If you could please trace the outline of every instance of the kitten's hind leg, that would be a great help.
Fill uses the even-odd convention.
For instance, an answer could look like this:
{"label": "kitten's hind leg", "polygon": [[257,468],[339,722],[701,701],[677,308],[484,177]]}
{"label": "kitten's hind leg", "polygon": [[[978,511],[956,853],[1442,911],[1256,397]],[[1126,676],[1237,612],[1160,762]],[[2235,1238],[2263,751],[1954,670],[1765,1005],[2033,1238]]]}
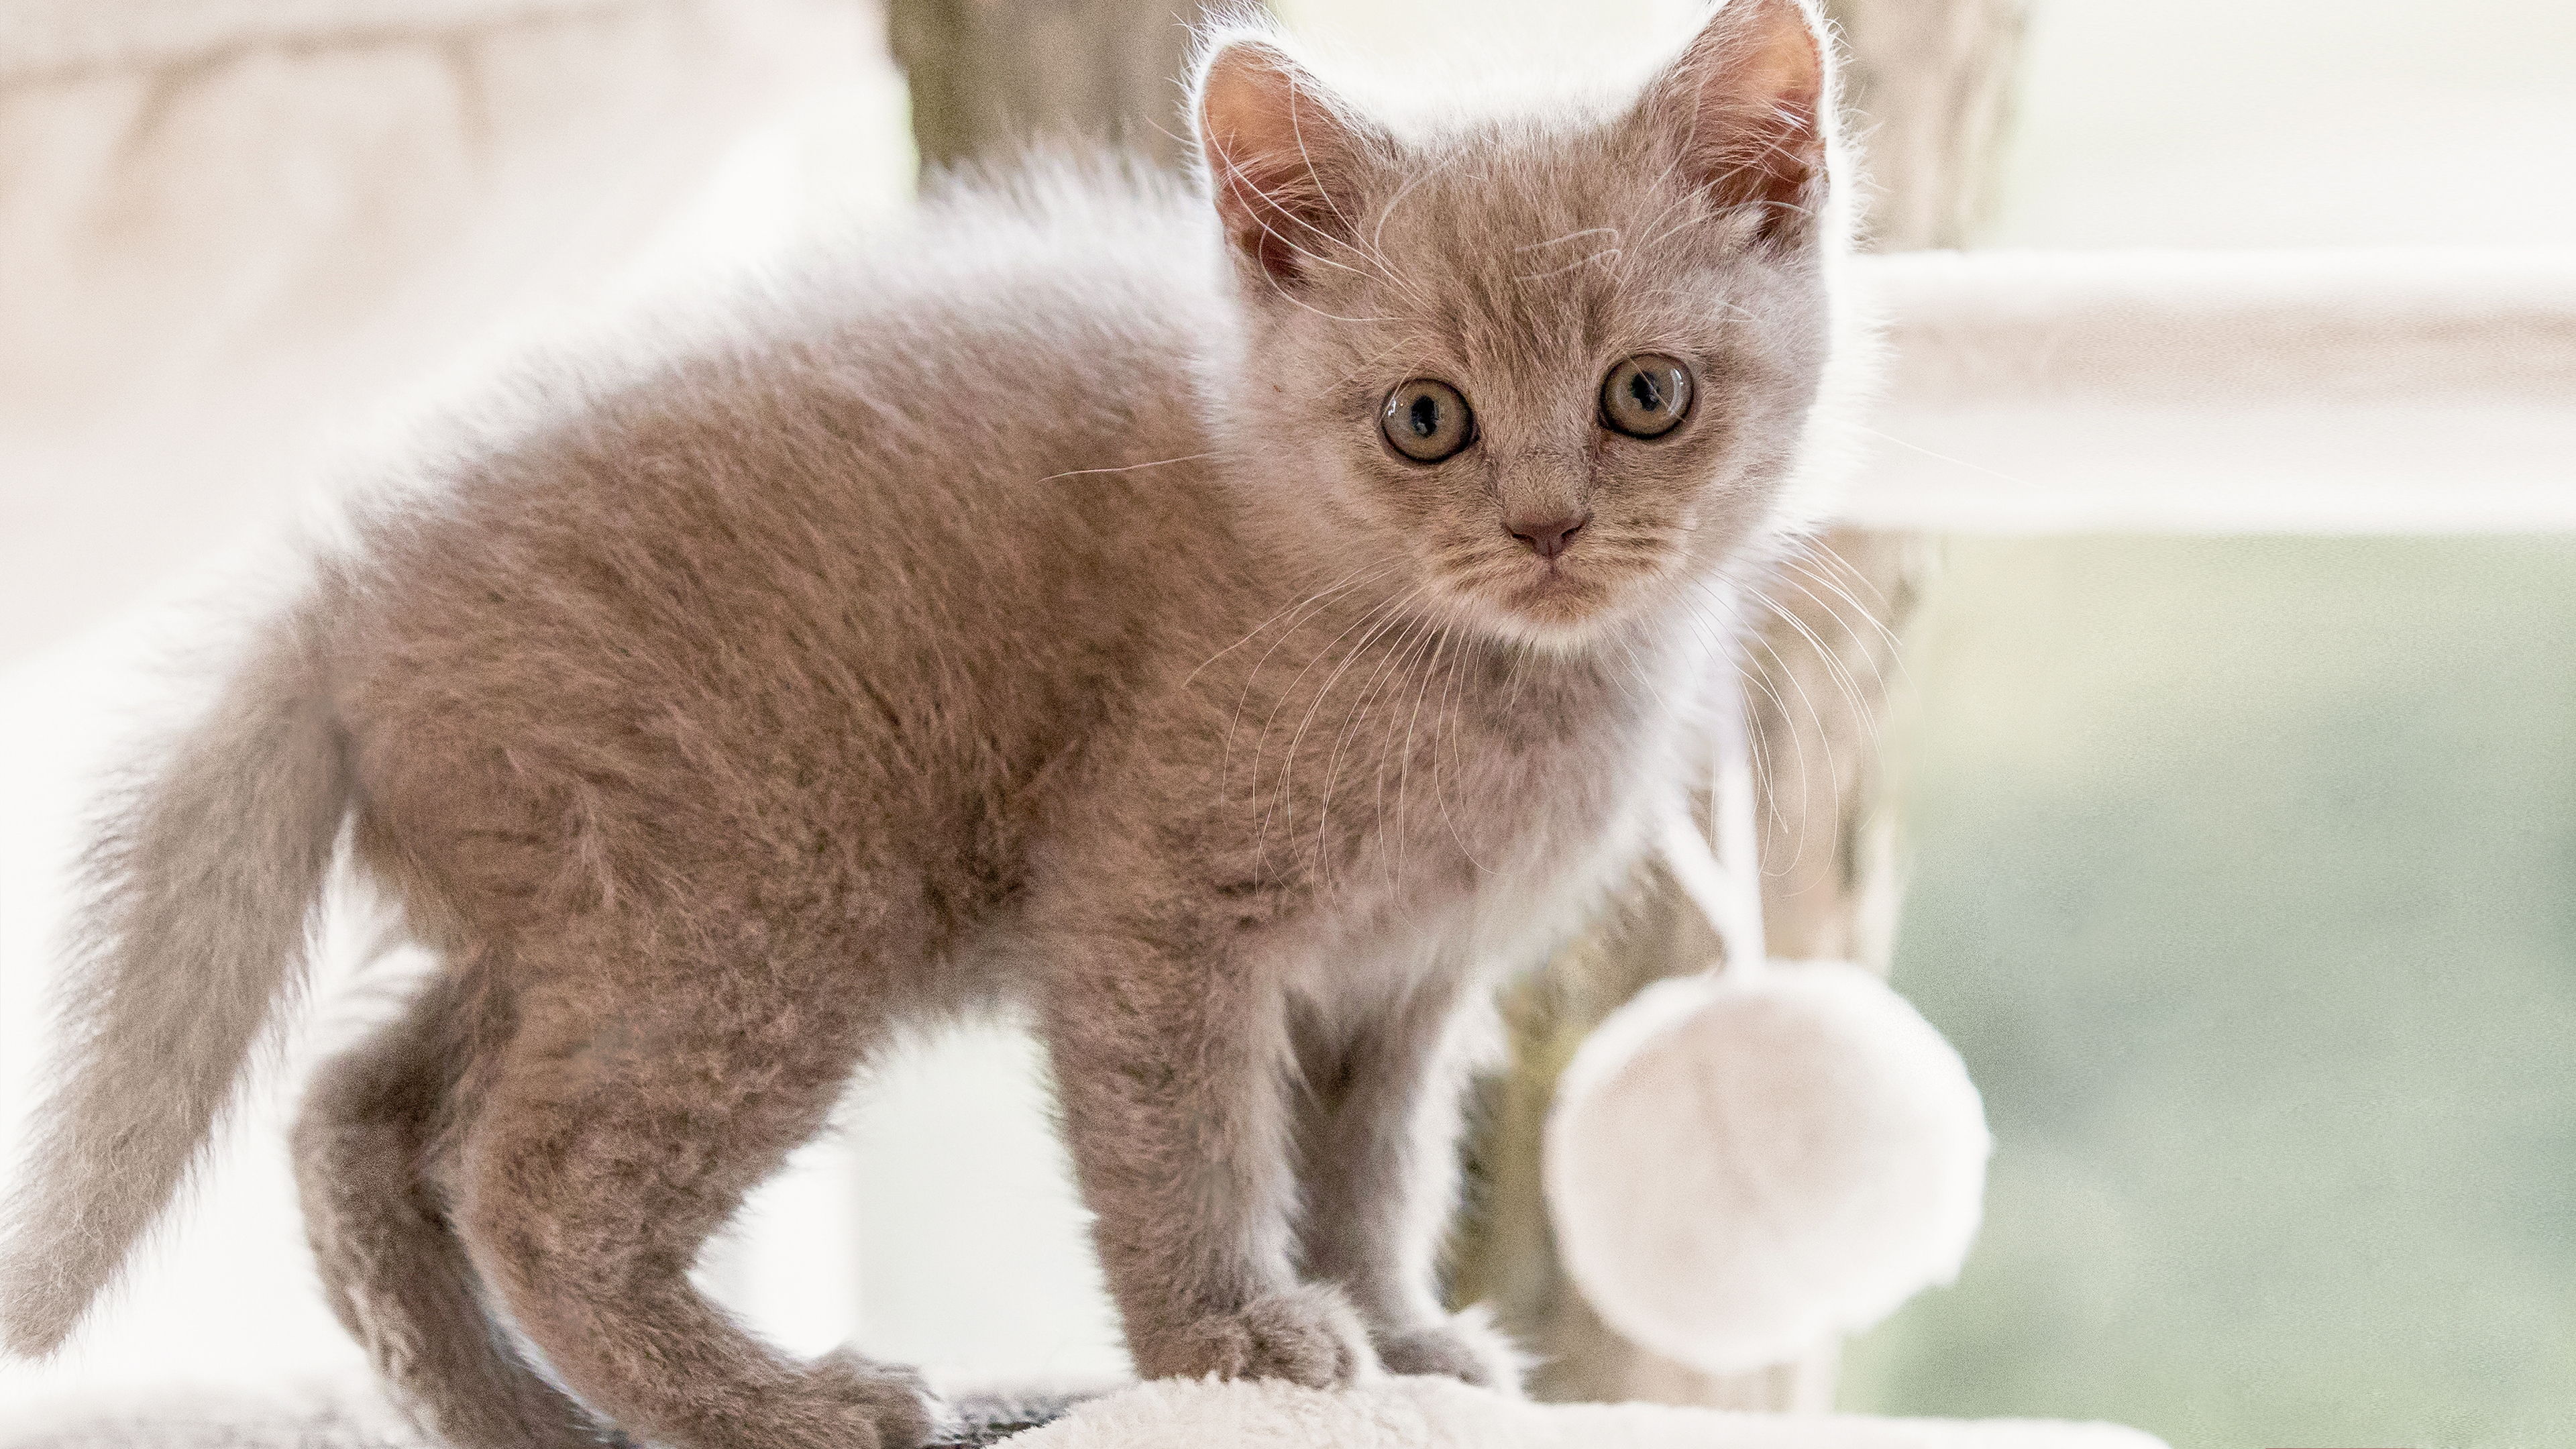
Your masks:
{"label": "kitten's hind leg", "polygon": [[689,1272],[705,1240],[731,1216],[743,1196],[823,1124],[858,1051],[883,1021],[864,962],[828,974],[750,952],[674,967],[632,950],[578,972],[559,970],[516,996],[516,1032],[485,1084],[461,1154],[459,1219],[469,1253],[511,1316],[572,1392],[630,1436],[679,1449],[912,1449],[928,1437],[933,1421],[917,1376],[844,1353],[806,1364],[759,1340],[690,1285]]}
{"label": "kitten's hind leg", "polygon": [[338,1319],[361,1343],[399,1402],[439,1439],[460,1449],[588,1449],[604,1439],[585,1411],[523,1363],[482,1307],[479,1282],[450,1221],[431,1167],[474,1031],[466,982],[444,972],[428,982],[400,1017],[326,1063],[311,1080],[294,1130],[294,1159],[306,1224],[326,1294]]}

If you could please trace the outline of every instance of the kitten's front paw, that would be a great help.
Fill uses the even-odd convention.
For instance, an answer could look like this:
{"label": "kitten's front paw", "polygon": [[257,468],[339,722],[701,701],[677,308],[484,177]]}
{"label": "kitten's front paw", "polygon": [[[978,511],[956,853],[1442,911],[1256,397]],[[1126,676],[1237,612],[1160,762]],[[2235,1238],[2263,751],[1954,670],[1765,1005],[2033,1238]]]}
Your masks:
{"label": "kitten's front paw", "polygon": [[845,1416],[836,1438],[853,1449],[914,1449],[929,1442],[939,1426],[933,1399],[922,1376],[909,1367],[875,1362],[846,1347],[828,1353],[813,1363],[810,1372],[815,1383],[823,1387]]}
{"label": "kitten's front paw", "polygon": [[1517,1395],[1525,1359],[1515,1345],[1493,1325],[1489,1314],[1479,1305],[1452,1316],[1446,1322],[1384,1331],[1375,1335],[1375,1346],[1387,1371],[1394,1374],[1446,1376]]}
{"label": "kitten's front paw", "polygon": [[1345,1386],[1376,1366],[1366,1327],[1339,1291],[1327,1285],[1309,1284],[1263,1296],[1237,1312],[1201,1319],[1176,1335],[1155,1376],[1281,1379],[1316,1389]]}

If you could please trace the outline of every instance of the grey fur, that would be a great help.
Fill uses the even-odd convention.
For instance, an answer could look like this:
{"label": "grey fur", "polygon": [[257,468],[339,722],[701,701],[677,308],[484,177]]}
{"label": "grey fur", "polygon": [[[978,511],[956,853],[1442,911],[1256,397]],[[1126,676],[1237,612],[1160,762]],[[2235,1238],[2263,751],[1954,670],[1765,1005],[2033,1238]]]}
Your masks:
{"label": "grey fur", "polygon": [[194,1168],[273,1012],[294,989],[346,802],[347,775],[320,674],[319,640],[301,615],[284,620],[231,678],[210,713],[111,809],[84,865],[85,906],[60,1011],[60,1034],[86,1054],[40,1115],[32,1154],[39,1167],[11,1197],[12,1232],[0,1254],[0,1344],[23,1356],[50,1352],[64,1338]]}
{"label": "grey fur", "polygon": [[[296,1137],[309,1223],[337,1311],[424,1422],[466,1449],[580,1444],[606,1424],[685,1449],[848,1449],[921,1443],[933,1417],[910,1373],[845,1355],[800,1364],[752,1338],[688,1285],[694,1255],[900,1024],[1020,1002],[1041,1025],[1100,1255],[1140,1371],[1344,1382],[1389,1368],[1511,1383],[1511,1350],[1477,1318],[1444,1316],[1431,1285],[1460,1079],[1488,1036],[1481,990],[1492,966],[1528,959],[1627,869],[1691,767],[1695,681],[1724,663],[1741,583],[1790,544],[1830,422],[1830,82],[1811,16],[1792,0],[1736,0],[1635,102],[1398,131],[1333,96],[1273,38],[1231,35],[1202,68],[1200,117],[1217,206],[1164,182],[1063,167],[950,195],[873,259],[836,259],[619,368],[553,365],[421,486],[375,505],[231,692],[124,820],[81,1021],[92,1023],[16,1231],[0,1309],[21,1352],[57,1343],[170,1192],[281,989],[345,809],[355,860],[444,964],[404,1017],[318,1075]],[[1595,397],[1610,365],[1647,350],[1691,359],[1700,396],[1683,425],[1651,443],[1602,429]],[[1436,468],[1398,458],[1377,430],[1390,387],[1439,376],[1475,403],[1480,440]],[[1578,510],[1590,521],[1551,562],[1508,531],[1524,509]]]}

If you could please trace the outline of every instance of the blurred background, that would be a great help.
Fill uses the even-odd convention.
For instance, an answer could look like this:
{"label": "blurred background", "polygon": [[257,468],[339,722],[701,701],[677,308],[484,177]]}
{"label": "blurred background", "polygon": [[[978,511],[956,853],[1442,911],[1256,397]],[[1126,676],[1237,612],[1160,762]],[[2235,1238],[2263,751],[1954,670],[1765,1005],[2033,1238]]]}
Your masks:
{"label": "blurred background", "polygon": [[[1891,979],[1958,1045],[1984,1092],[1997,1139],[1984,1233],[1957,1287],[1927,1293],[1847,1351],[1840,1403],[1877,1412],[2097,1414],[2191,1445],[2521,1446],[2576,1442],[2576,663],[2576,540],[2560,538],[2265,538],[1953,539],[1906,655],[1912,695],[1892,740],[1908,875]],[[2509,0],[2461,4],[2043,0],[2033,6],[1999,204],[1979,244],[2058,247],[2576,244],[2576,189],[2538,182],[2576,159],[2576,11]]]}
{"label": "blurred background", "polygon": [[[1962,1049],[1999,1136],[1985,1235],[1957,1286],[1927,1294],[1845,1351],[1838,1404],[1871,1412],[2117,1418],[2186,1445],[2518,1446],[2576,1442],[2576,539],[2216,537],[1946,538],[1938,582],[1913,622],[1887,745],[1905,885],[1893,979]],[[316,486],[401,447],[401,418],[496,354],[621,299],[689,292],[804,237],[898,212],[915,174],[904,83],[869,20],[793,76],[752,64],[761,25],[805,22],[793,0],[745,1],[615,31],[564,3],[516,6],[512,44],[413,79],[443,107],[391,165],[289,219],[259,266],[170,274],[53,152],[0,150],[0,244],[17,245],[66,207],[107,218],[0,279],[0,317],[17,330],[0,415],[0,1140],[10,1146],[32,1090],[42,994],[80,807],[115,744],[161,695],[187,601],[264,566],[259,549]],[[2408,242],[2576,246],[2576,9],[2541,1],[2033,0],[1996,192],[1971,239],[1983,246],[2366,247]],[[797,1349],[848,1339],[970,1379],[1116,1373],[1123,1364],[1043,1114],[1043,1076],[1025,1040],[999,1028],[923,1044],[856,1094],[848,1128],[762,1195],[704,1271],[712,1287]],[[284,1086],[240,1122],[201,1202],[62,1362],[0,1366],[0,1400],[48,1389],[343,1372],[357,1359],[314,1297],[277,1142]],[[1429,52],[1560,57],[1569,42],[1617,50],[1688,10],[1679,0],[1292,0],[1282,15],[1401,72]],[[592,123],[668,130],[659,170],[616,180],[579,227],[506,225],[511,187],[543,188],[548,157],[511,155],[473,107],[546,104],[568,76],[615,61],[690,77]],[[11,53],[24,19],[0,24],[0,88],[88,119],[99,149],[173,158],[115,175],[134,197],[184,204],[219,181],[186,149],[225,123],[165,79],[117,80],[125,56],[79,40]],[[398,309],[345,267],[316,295],[293,297],[293,265],[408,216]],[[135,350],[63,280],[97,265],[133,267],[119,306],[168,316],[167,345]],[[186,7],[146,5],[185,53]]]}

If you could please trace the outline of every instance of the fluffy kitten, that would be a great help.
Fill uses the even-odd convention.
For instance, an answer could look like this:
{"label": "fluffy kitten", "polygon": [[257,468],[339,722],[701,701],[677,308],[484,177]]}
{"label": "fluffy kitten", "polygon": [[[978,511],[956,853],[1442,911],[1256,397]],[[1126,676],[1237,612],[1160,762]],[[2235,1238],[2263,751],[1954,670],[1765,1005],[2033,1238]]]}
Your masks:
{"label": "fluffy kitten", "polygon": [[524,421],[458,451],[431,486],[371,512],[102,841],[73,1073],[56,1098],[0,1281],[9,1344],[36,1353],[58,1344],[183,1177],[265,1020],[299,980],[304,930],[340,838],[444,964],[399,1020],[319,1073],[296,1136],[310,1230],[338,1313],[425,1422],[465,1449],[596,1443],[602,1424],[683,1449],[852,1449],[919,1442],[931,1413],[910,1373],[845,1355],[803,1364],[753,1339],[688,1284],[700,1244],[825,1116],[847,1079],[902,1023],[1018,1002],[1043,1032],[1099,1252],[1140,1372],[1343,1383],[1384,1369],[1510,1383],[1508,1347],[1434,1296],[1458,1092],[1489,967],[1532,959],[1631,864],[1689,771],[1692,681],[1721,666],[1732,593],[1798,523],[1831,354],[1827,48],[1799,0],[1733,0],[1638,97],[1616,109],[1397,128],[1342,101],[1263,34],[1224,36],[1201,68],[1195,110],[1209,193],[1073,172],[946,198],[903,240],[750,304],[723,331],[615,375],[540,374]]}

